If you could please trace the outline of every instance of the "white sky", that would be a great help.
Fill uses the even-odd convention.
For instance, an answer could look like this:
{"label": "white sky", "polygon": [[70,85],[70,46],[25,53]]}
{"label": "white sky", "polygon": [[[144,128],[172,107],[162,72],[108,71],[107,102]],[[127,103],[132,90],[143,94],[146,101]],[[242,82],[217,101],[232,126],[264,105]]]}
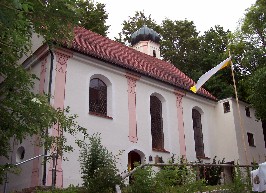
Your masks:
{"label": "white sky", "polygon": [[118,33],[122,31],[122,23],[124,20],[128,21],[129,17],[133,17],[136,11],[144,11],[146,16],[151,15],[151,18],[155,20],[159,24],[166,18],[173,20],[182,20],[186,19],[190,21],[193,21],[196,27],[197,31],[203,32],[217,25],[224,27],[224,30],[230,29],[229,30],[233,31],[237,28],[239,20],[244,17],[245,10],[257,1],[255,0],[165,0],[161,1],[155,0],[94,0],[106,5],[106,12],[110,15],[107,21],[107,25],[110,25],[108,33],[108,37],[112,39],[118,36]]}

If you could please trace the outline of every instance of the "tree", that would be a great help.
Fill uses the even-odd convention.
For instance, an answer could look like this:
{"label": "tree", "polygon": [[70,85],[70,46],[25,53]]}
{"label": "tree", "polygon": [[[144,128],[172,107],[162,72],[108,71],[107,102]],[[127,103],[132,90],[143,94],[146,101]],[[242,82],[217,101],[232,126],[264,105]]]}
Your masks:
{"label": "tree", "polygon": [[249,8],[246,13],[240,28],[234,35],[234,38],[230,46],[232,49],[236,59],[236,63],[239,71],[242,75],[242,81],[240,82],[245,91],[245,99],[255,108],[257,117],[262,120],[266,120],[266,113],[264,110],[266,107],[266,101],[265,103],[266,94],[263,89],[265,78],[266,80],[266,75],[264,72],[266,64],[266,45],[265,41],[266,35],[266,0],[257,0],[256,3]]}
{"label": "tree", "polygon": [[243,22],[241,27],[243,35],[244,35],[249,39],[256,45],[260,47],[264,50],[265,53],[266,49],[266,4],[266,0],[257,0],[256,3],[249,8],[246,14]]}
{"label": "tree", "polygon": [[263,120],[266,120],[266,105],[265,101],[266,95],[266,83],[265,85],[266,79],[266,66],[262,66],[264,67],[259,68],[250,75],[246,82],[245,82],[249,93],[248,100],[256,110],[256,117],[257,117]]}
{"label": "tree", "polygon": [[82,16],[80,18],[79,16],[79,21],[80,25],[87,29],[89,29],[92,31],[104,36],[106,36],[109,28],[110,27],[106,25],[106,20],[108,19],[108,15],[105,10],[105,4],[99,3],[98,2],[94,3],[93,1],[89,0],[82,0],[77,3],[77,7],[76,11]]}
{"label": "tree", "polygon": [[[64,132],[68,132],[74,135],[78,132],[82,132],[86,135],[85,129],[79,126],[75,120],[76,115],[71,115],[68,108],[64,109],[55,109],[48,103],[49,93],[42,95],[33,93],[34,81],[38,80],[35,75],[31,74],[20,65],[19,60],[23,55],[31,54],[31,38],[33,33],[36,33],[43,37],[45,42],[50,46],[57,46],[52,43],[70,42],[73,38],[73,28],[81,23],[89,27],[85,21],[85,17],[91,17],[92,15],[88,15],[82,16],[82,14],[86,14],[89,9],[94,9],[90,14],[97,13],[94,18],[95,19],[102,14],[101,22],[105,21],[106,15],[103,11],[104,6],[98,3],[95,9],[90,3],[91,7],[86,7],[86,12],[82,11],[82,7],[78,7],[84,1],[60,0],[55,1],[43,0],[26,0],[22,1],[14,0],[2,0],[0,3],[0,25],[1,29],[0,34],[0,116],[0,156],[9,157],[10,146],[9,139],[14,139],[20,141],[29,136],[37,135],[39,138],[38,144],[48,149],[52,147],[57,147],[57,151],[61,154],[65,151],[71,151],[73,147],[67,146],[65,136],[54,137],[46,135],[47,128],[51,128],[55,123],[60,126],[60,133]],[[0,165],[0,184],[5,167],[9,169],[9,165]],[[107,30],[102,25],[97,32]]]}
{"label": "tree", "polygon": [[205,31],[203,35],[201,36],[200,37],[200,50],[199,54],[202,59],[200,62],[201,62],[201,68],[204,72],[217,65],[216,63],[222,61],[225,57],[229,57],[224,54],[228,54],[228,53],[227,47],[229,42],[229,38],[230,30],[224,31],[223,27],[216,25],[213,29],[212,26],[209,30]]}
{"label": "tree", "polygon": [[[200,36],[200,46],[198,54],[198,68],[197,72],[201,72],[196,79],[196,80],[203,74],[221,62],[229,56],[227,48],[229,43],[230,34],[230,30],[224,31],[223,27],[216,25],[213,29],[212,26],[209,30],[205,31],[203,35]],[[234,91],[232,77],[230,68],[226,68],[221,71],[219,71],[216,75],[212,77],[208,80],[204,86],[210,92],[219,99],[221,99],[229,97],[234,96]]]}
{"label": "tree", "polygon": [[255,4],[250,7],[246,12],[244,19],[243,19],[240,27],[234,34],[232,38],[230,47],[233,52],[235,56],[236,62],[239,66],[240,70],[247,74],[251,73],[259,67],[265,65],[266,61],[266,55],[265,57],[266,47],[266,15],[265,17],[266,11],[266,0],[257,0]]}
{"label": "tree", "polygon": [[145,16],[145,13],[141,11],[136,11],[134,16],[133,17],[129,17],[128,21],[125,21],[124,19],[122,26],[123,24],[122,32],[121,32],[117,35],[120,37],[115,38],[115,40],[121,43],[128,45],[130,45],[131,37],[132,34],[144,25],[158,32],[159,32],[160,27],[156,23],[151,17],[151,15],[147,16]]}
{"label": "tree", "polygon": [[190,69],[197,69],[197,53],[199,49],[199,44],[198,33],[195,26],[193,22],[186,20],[174,21],[167,19],[162,22],[160,34],[162,35],[161,48],[161,54],[164,60],[169,61],[173,64],[179,69],[186,74],[191,77],[193,76],[193,71]]}

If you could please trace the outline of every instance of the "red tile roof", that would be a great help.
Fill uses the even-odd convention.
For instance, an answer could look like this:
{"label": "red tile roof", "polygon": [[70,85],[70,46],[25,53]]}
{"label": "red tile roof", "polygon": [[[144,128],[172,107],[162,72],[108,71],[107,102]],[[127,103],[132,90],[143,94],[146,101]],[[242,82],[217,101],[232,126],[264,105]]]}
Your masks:
{"label": "red tile roof", "polygon": [[[173,85],[190,92],[190,87],[196,83],[192,79],[187,76],[172,64],[154,57],[147,55],[127,46],[109,39],[91,31],[80,27],[74,29],[75,37],[72,45],[72,49],[85,54],[105,61],[127,69],[156,79]],[[218,100],[207,91],[202,88],[196,93],[213,100]]]}

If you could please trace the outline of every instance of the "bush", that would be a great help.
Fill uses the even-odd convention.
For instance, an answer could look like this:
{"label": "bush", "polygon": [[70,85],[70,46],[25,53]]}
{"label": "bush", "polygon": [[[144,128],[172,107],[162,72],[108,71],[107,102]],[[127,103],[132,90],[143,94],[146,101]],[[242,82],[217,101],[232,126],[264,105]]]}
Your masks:
{"label": "bush", "polygon": [[136,168],[136,171],[133,173],[131,182],[127,189],[128,193],[154,193],[156,189],[154,185],[154,181],[153,176],[154,173],[151,167],[149,166],[148,166],[144,168]]}
{"label": "bush", "polygon": [[[200,177],[201,179],[205,179],[206,185],[210,185],[212,186],[221,184],[221,173],[223,170],[222,166],[199,166],[200,173]],[[211,164],[223,164],[224,162],[224,158],[222,161],[218,160],[218,163],[216,160],[217,156],[215,156]],[[202,161],[200,160],[197,162],[202,163]]]}
{"label": "bush", "polygon": [[243,171],[244,168],[240,168],[238,165],[237,167],[235,167],[233,178],[233,181],[228,187],[231,193],[238,193],[247,192],[251,192],[252,187],[251,186],[250,173],[249,168],[246,168],[246,171]]}
{"label": "bush", "polygon": [[49,188],[49,190],[45,189],[43,191],[41,187],[39,190],[35,191],[37,193],[86,193],[86,189],[85,191],[82,187],[77,187],[70,185],[72,186],[70,186],[67,188],[63,189],[59,188],[54,188],[56,189]]}
{"label": "bush", "polygon": [[[197,174],[195,169],[191,167],[186,165],[187,161],[183,158],[180,158],[180,159],[177,166],[173,165],[174,166],[168,166],[162,167],[162,169],[157,173],[156,177],[157,187],[162,190],[159,192],[164,192],[166,189],[168,193],[172,192],[176,193],[191,192],[195,192],[201,190],[201,188],[205,185],[203,180],[197,180]],[[174,159],[173,159],[168,163],[173,164],[174,164]]]}
{"label": "bush", "polygon": [[[143,168],[137,168],[135,172],[132,176],[132,181],[129,185],[123,192],[132,193],[174,193],[195,192],[200,191],[204,185],[204,181],[200,180],[197,181],[196,177],[196,172],[193,168],[186,166],[186,160],[181,158],[180,163],[184,165],[161,166],[159,171],[156,173],[153,171],[151,166],[147,166]],[[173,164],[174,160],[172,160],[168,163]]]}
{"label": "bush", "polygon": [[115,191],[115,185],[121,185],[122,181],[121,182],[121,177],[116,174],[118,174],[118,170],[116,166],[116,157],[112,155],[112,153],[107,150],[101,143],[101,139],[99,134],[95,134],[89,137],[90,144],[83,142],[82,147],[80,154],[81,171],[83,182],[83,186],[91,193],[107,193]]}

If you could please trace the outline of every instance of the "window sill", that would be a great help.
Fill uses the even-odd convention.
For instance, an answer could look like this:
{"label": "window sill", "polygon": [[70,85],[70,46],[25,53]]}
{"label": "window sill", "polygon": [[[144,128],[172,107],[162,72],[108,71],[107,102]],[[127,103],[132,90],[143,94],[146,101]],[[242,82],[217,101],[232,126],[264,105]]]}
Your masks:
{"label": "window sill", "polygon": [[104,118],[113,120],[113,118],[106,115],[100,114],[101,113],[91,112],[90,110],[89,114],[95,116]]}
{"label": "window sill", "polygon": [[250,145],[248,146],[256,148],[256,146],[254,145]]}
{"label": "window sill", "polygon": [[162,152],[166,153],[170,153],[170,152],[164,149],[160,149],[152,148],[153,151]]}

